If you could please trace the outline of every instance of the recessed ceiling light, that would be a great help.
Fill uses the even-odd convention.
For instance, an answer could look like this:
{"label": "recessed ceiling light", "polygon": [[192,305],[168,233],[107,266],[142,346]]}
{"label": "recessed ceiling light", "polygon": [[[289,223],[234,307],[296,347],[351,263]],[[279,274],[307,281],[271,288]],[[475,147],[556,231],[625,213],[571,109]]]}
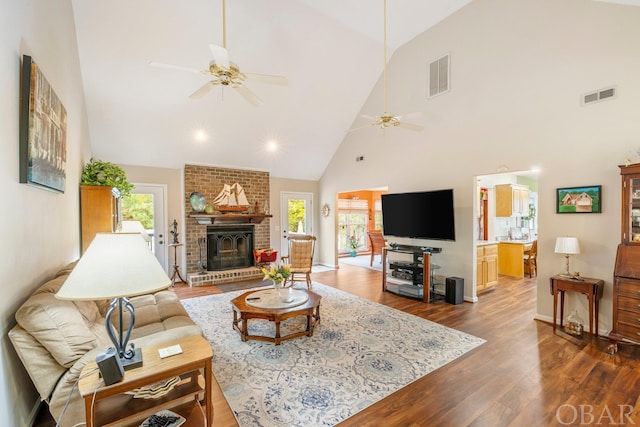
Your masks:
{"label": "recessed ceiling light", "polygon": [[276,141],[275,140],[271,140],[267,142],[267,150],[273,152],[277,151],[278,147],[278,145]]}
{"label": "recessed ceiling light", "polygon": [[203,142],[207,140],[207,135],[204,130],[200,129],[194,132],[194,139],[199,142]]}

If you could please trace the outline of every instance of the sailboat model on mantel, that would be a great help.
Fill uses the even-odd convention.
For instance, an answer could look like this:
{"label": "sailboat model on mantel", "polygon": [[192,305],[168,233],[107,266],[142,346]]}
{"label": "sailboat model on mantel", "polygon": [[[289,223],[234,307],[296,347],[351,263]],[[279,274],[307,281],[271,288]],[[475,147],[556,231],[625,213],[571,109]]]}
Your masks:
{"label": "sailboat model on mantel", "polygon": [[249,203],[247,199],[243,188],[237,183],[232,184],[234,185],[224,184],[223,189],[212,202],[216,205],[216,209],[222,213],[243,213],[248,211],[249,207]]}

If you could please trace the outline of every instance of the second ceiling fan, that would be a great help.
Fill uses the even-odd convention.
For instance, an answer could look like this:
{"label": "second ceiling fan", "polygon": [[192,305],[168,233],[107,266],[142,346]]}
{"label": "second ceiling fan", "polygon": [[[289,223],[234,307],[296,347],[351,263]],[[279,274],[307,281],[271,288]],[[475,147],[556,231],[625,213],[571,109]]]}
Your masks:
{"label": "second ceiling fan", "polygon": [[383,59],[383,82],[384,110],[383,114],[377,117],[373,117],[368,115],[361,115],[359,116],[371,121],[371,124],[350,129],[346,132],[351,132],[370,127],[371,126],[377,126],[384,130],[390,127],[394,127],[399,126],[410,130],[417,131],[423,130],[423,126],[416,124],[407,122],[403,119],[421,117],[422,113],[418,112],[410,113],[403,116],[395,116],[387,112],[387,74],[386,70],[387,66],[387,42],[386,44],[387,34],[386,0],[384,0],[384,9],[383,34],[384,38]]}
{"label": "second ceiling fan", "polygon": [[207,94],[210,90],[219,85],[223,87],[227,86],[234,89],[249,102],[255,106],[257,106],[263,102],[259,97],[246,87],[245,82],[249,80],[284,86],[288,84],[287,78],[282,76],[248,73],[243,73],[237,65],[229,60],[229,56],[226,47],[226,0],[222,0],[223,30],[223,46],[208,44],[214,59],[209,64],[208,68],[203,70],[156,62],[151,62],[150,65],[156,67],[190,72],[209,76],[213,78],[190,95],[190,98],[195,99],[200,98]]}

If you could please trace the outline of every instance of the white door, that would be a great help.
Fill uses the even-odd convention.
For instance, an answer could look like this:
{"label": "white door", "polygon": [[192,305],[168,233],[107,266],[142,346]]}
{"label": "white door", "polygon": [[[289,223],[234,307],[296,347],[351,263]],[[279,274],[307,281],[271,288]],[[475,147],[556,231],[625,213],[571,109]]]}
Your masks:
{"label": "white door", "polygon": [[288,246],[287,239],[290,234],[305,234],[309,235],[313,234],[312,225],[313,221],[312,208],[312,193],[294,192],[281,192],[281,221],[282,233],[281,256],[288,256]]}
{"label": "white door", "polygon": [[167,259],[167,243],[170,243],[166,237],[167,227],[165,219],[165,213],[167,208],[165,203],[166,185],[144,184],[135,184],[135,189],[122,202],[122,219],[138,221],[142,222],[145,229],[152,239],[151,248],[156,257],[164,269],[168,272]]}

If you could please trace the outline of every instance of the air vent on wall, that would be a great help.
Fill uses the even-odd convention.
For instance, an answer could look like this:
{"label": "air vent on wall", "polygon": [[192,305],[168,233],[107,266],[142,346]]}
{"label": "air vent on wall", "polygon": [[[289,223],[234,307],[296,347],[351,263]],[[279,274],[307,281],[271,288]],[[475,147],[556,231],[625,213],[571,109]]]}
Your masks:
{"label": "air vent on wall", "polygon": [[581,101],[582,105],[587,105],[591,104],[608,99],[612,99],[616,97],[617,91],[615,87],[610,87],[595,91],[584,94],[581,97]]}
{"label": "air vent on wall", "polygon": [[429,64],[429,92],[428,97],[430,98],[449,91],[450,85],[450,56],[448,54],[434,61]]}

